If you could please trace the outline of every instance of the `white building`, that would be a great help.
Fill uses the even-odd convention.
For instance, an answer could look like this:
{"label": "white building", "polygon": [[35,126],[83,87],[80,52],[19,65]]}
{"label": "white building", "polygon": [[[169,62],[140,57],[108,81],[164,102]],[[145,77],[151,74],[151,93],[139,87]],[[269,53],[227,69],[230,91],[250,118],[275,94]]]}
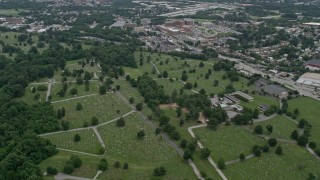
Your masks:
{"label": "white building", "polygon": [[320,74],[316,73],[306,73],[301,76],[300,77],[297,81],[297,83],[303,84],[307,85],[320,87]]}

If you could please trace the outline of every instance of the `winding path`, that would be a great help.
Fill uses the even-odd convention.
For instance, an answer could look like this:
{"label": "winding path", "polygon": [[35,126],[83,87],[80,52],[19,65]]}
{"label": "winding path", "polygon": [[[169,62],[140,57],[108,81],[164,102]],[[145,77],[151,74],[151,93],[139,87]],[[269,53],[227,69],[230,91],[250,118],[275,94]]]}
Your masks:
{"label": "winding path", "polygon": [[[212,160],[211,156],[210,156],[207,158],[210,163],[215,169],[221,177],[223,180],[227,180],[227,178],[224,174],[218,167],[216,163]],[[205,124],[200,124],[202,125],[193,126],[188,128],[188,131],[193,138],[196,139],[196,137],[192,130],[196,128],[202,128],[208,126]],[[203,146],[200,141],[197,141],[197,144],[201,150],[203,147]]]}

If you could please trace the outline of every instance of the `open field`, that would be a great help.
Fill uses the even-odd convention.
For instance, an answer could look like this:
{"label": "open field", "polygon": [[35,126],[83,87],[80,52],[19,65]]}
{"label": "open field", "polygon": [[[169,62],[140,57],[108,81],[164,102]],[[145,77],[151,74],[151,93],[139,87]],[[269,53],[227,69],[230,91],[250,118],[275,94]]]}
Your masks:
{"label": "open field", "polygon": [[0,15],[9,16],[16,16],[21,12],[28,12],[28,10],[24,9],[0,9]]}
{"label": "open field", "polygon": [[165,94],[170,96],[174,90],[176,90],[178,94],[180,90],[180,89],[184,87],[184,85],[182,81],[177,81],[175,80],[172,82],[167,79],[157,79],[156,81],[158,85],[164,86],[163,87]]}
{"label": "open field", "polygon": [[274,105],[280,106],[279,105],[279,101],[276,99],[272,97],[268,96],[264,96],[255,94],[256,95],[248,94],[254,98],[254,100],[250,102],[246,102],[242,101],[240,103],[241,106],[246,107],[253,109],[260,107],[258,106],[264,104],[265,104],[269,106]]}
{"label": "open field", "polygon": [[[56,94],[63,88],[63,85],[60,83],[56,83],[52,85],[51,94],[52,99],[51,100],[52,102],[64,99],[72,98],[76,97],[81,96],[92,94],[99,94],[99,87],[100,85],[98,81],[90,81],[89,84],[89,91],[86,91],[85,89],[85,85],[78,85],[74,82],[67,83],[68,85],[68,89],[64,97],[61,97]],[[76,88],[78,92],[76,96],[70,94],[70,90],[74,88]]]}
{"label": "open field", "polygon": [[251,179],[267,180],[274,179],[307,179],[309,173],[315,173],[319,178],[320,174],[320,162],[314,157],[304,148],[291,144],[282,144],[281,145],[283,149],[283,155],[279,156],[274,153],[274,148],[269,153],[265,154],[263,153],[261,157],[248,159],[243,162],[236,163],[231,165],[227,165],[226,169],[224,172],[229,180],[233,179],[237,180],[242,179],[244,180]]}
{"label": "open field", "polygon": [[114,86],[119,85],[120,85],[120,89],[119,91],[129,100],[130,98],[134,98],[134,103],[137,104],[135,103],[140,103],[144,102],[144,98],[142,97],[138,91],[138,89],[132,87],[130,83],[128,81],[122,80],[115,80],[114,82]]}
{"label": "open field", "polygon": [[[154,133],[154,132],[148,125],[144,123],[138,114],[133,114],[129,116],[124,118],[126,123],[125,127],[116,127],[116,123],[114,123],[99,127],[98,129],[107,147],[107,156],[115,158],[119,160],[128,162],[129,164],[133,163],[135,164],[149,173],[142,177],[147,177],[151,175],[152,171],[155,166],[164,165],[168,171],[168,176],[165,176],[169,179],[192,178],[195,176],[193,172],[187,163],[183,161],[173,149],[167,145],[167,143]],[[136,133],[141,130],[145,130],[146,136],[142,139],[137,139]],[[132,172],[132,176],[138,172]],[[123,178],[130,177],[128,176],[123,176]]]}
{"label": "open field", "polygon": [[[48,139],[59,148],[67,149],[72,150],[90,153],[93,154],[99,154],[99,148],[101,148],[101,146],[97,139],[96,135],[92,129],[87,129],[85,130],[74,131],[68,132],[63,132],[61,133],[44,136],[43,137],[47,139]],[[74,137],[76,134],[80,134],[81,140],[78,142],[74,142]]]}
{"label": "open field", "polygon": [[[99,123],[107,122],[124,114],[130,112],[131,109],[117,96],[111,93],[112,94],[100,95],[86,97],[79,99],[75,99],[67,101],[56,103],[53,104],[55,110],[60,108],[65,107],[66,111],[66,116],[61,120],[67,120],[70,124],[70,129],[82,127],[85,122],[90,123],[91,117],[95,116],[99,119]],[[77,103],[81,103],[83,107],[82,111],[78,111],[74,108],[76,108]],[[119,114],[116,110],[120,110]]]}
{"label": "open field", "polygon": [[[150,129],[137,114],[133,114],[124,118],[126,123],[125,127],[117,127],[115,123],[99,127],[98,129],[107,147],[107,154],[120,159],[137,162],[148,162],[166,160],[173,158],[176,154],[173,149],[166,145],[166,141],[161,141],[160,137],[156,136],[153,130]],[[142,140],[137,139],[137,131],[144,130],[146,134],[145,138]],[[154,157],[155,153],[158,156]]]}
{"label": "open field", "polygon": [[255,145],[263,145],[267,142],[255,136],[243,128],[232,125],[218,128],[216,131],[206,128],[202,128],[194,129],[193,131],[201,142],[202,142],[204,146],[211,150],[211,155],[213,160],[218,161],[221,157],[226,161],[237,159],[241,153],[248,155],[252,153],[252,147]]}
{"label": "open field", "polygon": [[45,172],[47,167],[50,166],[56,168],[59,172],[63,172],[63,169],[66,163],[72,155],[76,155],[79,156],[82,161],[82,166],[79,168],[75,169],[75,171],[70,175],[77,176],[88,178],[92,178],[96,175],[97,171],[98,164],[101,158],[97,157],[84,155],[76,153],[72,153],[63,151],[59,151],[58,154],[54,155],[54,156],[47,159],[40,163],[39,166],[43,172]]}
{"label": "open field", "polygon": [[[46,101],[46,97],[47,91],[41,91],[37,90],[37,87],[40,85],[28,85],[30,86],[26,87],[25,94],[20,98],[19,99],[24,101],[25,102],[29,104],[33,104],[41,101],[42,102]],[[37,93],[39,93],[40,94],[39,99],[36,99],[34,98]],[[36,88],[36,89],[35,93],[32,93],[32,87]],[[47,84],[45,84],[43,85],[47,87]]]}
{"label": "open field", "polygon": [[319,116],[320,118],[320,112],[319,110],[320,106],[320,102],[307,97],[300,97],[288,101],[289,107],[288,111],[293,112],[296,107],[298,109],[300,113],[297,119],[298,120],[302,119],[303,118],[307,120],[312,125],[311,134],[312,137],[310,138],[314,141],[317,142],[318,145],[320,145],[320,121]]}
{"label": "open field", "polygon": [[[268,136],[277,138],[286,139],[291,139],[290,136],[292,131],[296,129],[297,129],[297,125],[293,122],[287,118],[279,115],[269,120],[263,122],[255,123],[255,125],[260,125],[262,126],[264,130],[264,134]],[[266,128],[267,125],[272,125],[273,127],[273,131],[270,135]],[[253,126],[252,129],[253,131]]]}

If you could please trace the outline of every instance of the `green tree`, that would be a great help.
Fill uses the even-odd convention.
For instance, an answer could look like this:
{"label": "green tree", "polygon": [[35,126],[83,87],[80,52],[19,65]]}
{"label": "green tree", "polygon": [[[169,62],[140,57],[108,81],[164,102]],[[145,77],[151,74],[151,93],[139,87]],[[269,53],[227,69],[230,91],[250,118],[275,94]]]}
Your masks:
{"label": "green tree", "polygon": [[242,152],[239,156],[239,159],[242,161],[244,161],[246,158],[245,154],[243,153]]}
{"label": "green tree", "polygon": [[299,134],[297,130],[294,130],[291,134],[291,139],[297,140],[299,136]]}
{"label": "green tree", "polygon": [[91,118],[91,125],[94,126],[99,124],[99,121],[97,117],[95,116]]}
{"label": "green tree", "polygon": [[143,104],[141,103],[137,103],[136,105],[136,109],[139,111],[141,111],[143,107]]}
{"label": "green tree", "polygon": [[271,125],[267,125],[266,128],[270,134],[273,132],[273,126]]}
{"label": "green tree", "polygon": [[309,138],[307,136],[303,135],[302,135],[298,137],[297,141],[298,145],[302,146],[306,146],[308,144],[309,140]]}
{"label": "green tree", "polygon": [[129,169],[129,167],[128,163],[124,163],[123,168],[124,169]]}
{"label": "green tree", "polygon": [[116,125],[119,127],[124,127],[125,125],[125,121],[123,117],[121,117],[117,120]]}
{"label": "green tree", "polygon": [[263,127],[260,125],[256,125],[258,126],[255,126],[254,130],[256,134],[263,134]]}
{"label": "green tree", "polygon": [[211,152],[208,148],[205,148],[201,149],[201,157],[204,159],[206,159],[210,156]]}
{"label": "green tree", "polygon": [[104,158],[105,159],[101,159],[98,165],[98,170],[105,171],[108,169],[108,163],[106,159]]}
{"label": "green tree", "polygon": [[78,142],[82,139],[81,138],[79,134],[75,134],[74,138],[74,142]]}
{"label": "green tree", "polygon": [[162,176],[166,175],[166,171],[165,167],[161,166],[156,168],[155,168],[153,173],[155,177],[156,176]]}
{"label": "green tree", "polygon": [[140,139],[144,138],[145,137],[145,133],[142,129],[141,131],[137,132],[137,138]]}
{"label": "green tree", "polygon": [[76,109],[77,111],[81,111],[83,108],[83,107],[81,103],[77,103],[76,105]]}
{"label": "green tree", "polygon": [[56,175],[58,173],[57,169],[50,166],[48,167],[47,168],[47,174],[50,175]]}
{"label": "green tree", "polygon": [[269,146],[274,147],[277,145],[277,139],[273,138],[270,138],[268,141]]}
{"label": "green tree", "polygon": [[222,159],[221,157],[217,163],[218,168],[222,170],[224,170],[226,167],[225,162],[223,158]]}
{"label": "green tree", "polygon": [[188,144],[187,140],[183,139],[180,143],[180,147],[182,148],[186,148],[187,144]]}
{"label": "green tree", "polygon": [[188,150],[185,150],[183,155],[183,159],[186,160],[192,159],[192,152],[191,154],[190,150],[186,149]]}
{"label": "green tree", "polygon": [[130,104],[133,104],[134,102],[134,98],[132,96],[129,100]]}
{"label": "green tree", "polygon": [[281,146],[277,146],[276,151],[275,149],[275,154],[280,155],[284,154],[283,153],[283,151]]}
{"label": "green tree", "polygon": [[99,87],[99,94],[102,95],[106,94],[107,89],[105,85],[103,85]]}

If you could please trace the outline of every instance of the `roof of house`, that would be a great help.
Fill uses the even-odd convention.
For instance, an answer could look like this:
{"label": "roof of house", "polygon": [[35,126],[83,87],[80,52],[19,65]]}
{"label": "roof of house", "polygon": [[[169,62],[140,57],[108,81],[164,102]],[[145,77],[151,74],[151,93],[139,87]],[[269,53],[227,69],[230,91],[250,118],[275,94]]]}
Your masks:
{"label": "roof of house", "polygon": [[314,59],[310,60],[304,63],[305,66],[309,65],[316,66],[320,67],[320,59]]}

